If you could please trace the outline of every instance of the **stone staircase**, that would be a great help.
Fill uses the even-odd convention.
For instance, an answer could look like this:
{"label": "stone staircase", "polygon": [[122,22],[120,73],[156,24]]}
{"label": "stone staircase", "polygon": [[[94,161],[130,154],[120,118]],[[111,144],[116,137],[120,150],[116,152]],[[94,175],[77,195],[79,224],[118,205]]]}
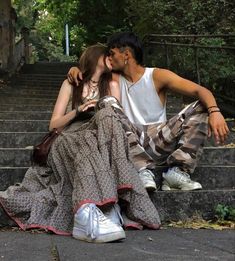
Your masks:
{"label": "stone staircase", "polygon": [[[10,185],[21,182],[27,169],[31,164],[31,160],[32,146],[41,140],[48,130],[48,125],[52,110],[61,84],[68,70],[74,64],[66,63],[36,63],[38,64],[24,66],[19,76],[12,80],[11,86],[5,86],[0,89],[0,190],[4,190]],[[203,186],[203,190],[190,192],[174,191],[166,192],[160,191],[149,194],[159,211],[163,221],[178,220],[183,220],[196,214],[201,216],[206,219],[210,219],[215,215],[214,210],[217,204],[221,204],[235,207],[234,197],[235,195],[235,148],[231,147],[214,147],[212,142],[208,142],[199,165],[191,178],[200,182]],[[183,101],[178,97],[170,96],[168,114],[171,116],[174,112],[179,111]],[[0,226],[13,224],[0,207]],[[158,182],[161,179],[159,174],[165,169],[161,166],[156,169],[156,178]],[[229,143],[234,141],[234,133],[229,138]],[[235,123],[231,121],[230,125],[234,127]]]}

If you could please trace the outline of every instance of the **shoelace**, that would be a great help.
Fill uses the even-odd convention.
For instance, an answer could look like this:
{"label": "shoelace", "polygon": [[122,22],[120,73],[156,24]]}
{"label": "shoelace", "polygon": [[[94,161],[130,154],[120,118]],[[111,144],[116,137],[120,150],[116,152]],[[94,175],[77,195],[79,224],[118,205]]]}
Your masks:
{"label": "shoelace", "polygon": [[140,175],[147,176],[147,178],[150,174],[153,178],[154,177],[153,173],[149,170],[148,169],[144,169],[144,170],[140,172]]}
{"label": "shoelace", "polygon": [[[109,211],[104,213],[106,217],[110,219],[113,223],[117,223],[116,220],[116,215],[118,219],[118,224],[120,224],[122,226],[124,223],[123,218],[121,214],[119,205],[118,204],[114,204]],[[113,211],[115,216],[113,219],[112,217],[112,213]],[[115,221],[114,219],[115,218]]]}
{"label": "shoelace", "polygon": [[174,171],[181,174],[187,178],[188,179],[190,179],[190,175],[187,173],[183,171],[178,167],[176,167],[175,166]]}
{"label": "shoelace", "polygon": [[[99,230],[99,221],[105,221],[105,217],[102,212],[99,208],[97,208],[95,204],[89,204],[88,207],[89,209],[88,224],[86,231],[86,234],[91,236],[92,239],[95,239],[97,237],[97,233]],[[96,219],[96,224],[94,224],[94,220]]]}
{"label": "shoelace", "polygon": [[121,226],[123,226],[124,222],[123,218],[120,211],[120,207],[116,204],[115,203],[113,207],[116,213],[119,218]]}

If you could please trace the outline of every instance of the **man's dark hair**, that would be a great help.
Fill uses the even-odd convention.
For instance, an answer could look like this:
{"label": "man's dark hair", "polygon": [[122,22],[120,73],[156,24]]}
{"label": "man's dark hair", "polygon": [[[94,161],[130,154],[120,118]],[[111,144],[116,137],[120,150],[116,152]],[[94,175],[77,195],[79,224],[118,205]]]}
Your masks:
{"label": "man's dark hair", "polygon": [[140,40],[134,33],[130,32],[125,32],[121,33],[118,33],[111,36],[108,41],[108,51],[113,48],[117,48],[128,47],[131,49],[133,56],[138,64],[142,64],[143,60],[143,51],[142,44]]}

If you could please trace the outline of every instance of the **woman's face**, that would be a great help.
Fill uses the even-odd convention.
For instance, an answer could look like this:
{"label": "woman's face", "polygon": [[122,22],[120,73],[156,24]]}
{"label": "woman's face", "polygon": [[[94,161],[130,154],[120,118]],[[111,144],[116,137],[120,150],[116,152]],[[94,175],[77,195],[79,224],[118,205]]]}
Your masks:
{"label": "woman's face", "polygon": [[109,57],[108,57],[103,55],[99,58],[98,63],[97,65],[105,70],[109,69],[107,70],[111,71],[112,69],[112,67]]}

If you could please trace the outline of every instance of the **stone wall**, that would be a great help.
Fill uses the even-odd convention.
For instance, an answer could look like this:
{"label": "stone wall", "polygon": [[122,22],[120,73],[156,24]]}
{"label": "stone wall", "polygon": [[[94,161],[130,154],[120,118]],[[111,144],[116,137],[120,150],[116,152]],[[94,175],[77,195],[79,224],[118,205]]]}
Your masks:
{"label": "stone wall", "polygon": [[1,0],[0,3],[0,72],[3,71],[11,71],[14,66],[14,58],[15,38],[15,25],[17,17],[15,11],[12,7],[11,4],[11,0]]}

